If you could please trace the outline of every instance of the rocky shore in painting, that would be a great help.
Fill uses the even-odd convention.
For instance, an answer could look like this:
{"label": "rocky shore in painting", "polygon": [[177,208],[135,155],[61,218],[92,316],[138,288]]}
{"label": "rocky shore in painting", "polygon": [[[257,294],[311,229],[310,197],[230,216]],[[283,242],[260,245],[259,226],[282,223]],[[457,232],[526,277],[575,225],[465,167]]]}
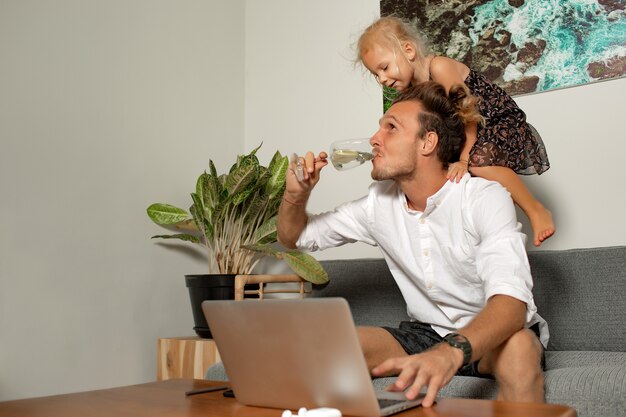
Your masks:
{"label": "rocky shore in painting", "polygon": [[604,61],[594,62],[589,64],[588,69],[589,74],[595,79],[614,78],[620,77],[626,74],[626,62],[623,58],[617,57]]}
{"label": "rocky shore in painting", "polygon": [[[452,57],[465,63],[502,87],[511,94],[515,95],[575,85],[602,79],[620,77],[626,75],[626,14],[623,0],[599,0],[590,4],[563,0],[558,7],[552,2],[542,2],[518,0],[381,0],[381,15],[395,15],[414,20],[429,42],[433,53]],[[606,32],[614,34],[613,38],[607,38]]]}

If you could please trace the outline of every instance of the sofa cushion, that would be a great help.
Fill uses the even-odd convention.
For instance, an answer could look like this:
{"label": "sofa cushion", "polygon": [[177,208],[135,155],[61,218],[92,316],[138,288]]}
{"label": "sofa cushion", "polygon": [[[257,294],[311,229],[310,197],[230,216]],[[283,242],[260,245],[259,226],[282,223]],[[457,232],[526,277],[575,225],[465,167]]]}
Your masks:
{"label": "sofa cushion", "polygon": [[[454,376],[450,383],[441,389],[438,396],[442,398],[454,397],[459,398],[486,399],[495,399],[497,392],[497,385],[495,381],[490,379],[485,379],[473,377]],[[377,390],[384,390],[389,386],[394,383],[396,377],[386,377],[384,378],[375,378],[373,381],[374,385]]]}
{"label": "sofa cushion", "polygon": [[[567,405],[576,409],[579,417],[623,417],[626,413],[626,367],[613,366],[603,367],[588,366],[576,368],[564,368],[546,371],[545,376],[545,396],[548,403]],[[481,399],[495,399],[497,392],[497,383],[493,380],[458,376],[453,378],[449,384],[440,391],[439,398],[451,397]],[[379,378],[374,380],[374,384],[377,389],[383,389],[393,383],[396,378]]]}
{"label": "sofa cushion", "polygon": [[[586,352],[574,351],[552,352],[546,352],[545,396],[547,403],[564,404],[576,409],[579,417],[595,416],[610,417],[623,417],[626,413],[626,353],[618,352]],[[494,380],[457,376],[445,387],[439,393],[439,397],[453,397],[483,399],[495,399],[497,392],[497,385]],[[395,377],[374,379],[374,384],[377,389],[384,389],[395,381]]]}
{"label": "sofa cushion", "polygon": [[551,370],[576,367],[619,367],[626,368],[626,352],[582,351],[546,351],[546,369]]}
{"label": "sofa cushion", "polygon": [[623,417],[626,413],[626,366],[582,366],[550,370],[545,373],[546,400],[552,403],[566,404],[576,409],[579,417],[593,416],[614,417]]}
{"label": "sofa cushion", "polygon": [[548,350],[568,351],[623,351],[626,344],[626,296],[626,246],[614,247],[562,250],[558,251],[532,251],[528,253],[534,282],[533,292],[539,314],[547,321],[550,332],[550,339]]}
{"label": "sofa cushion", "polygon": [[211,365],[207,370],[205,374],[205,379],[215,381],[226,381],[229,379],[226,373],[222,362],[218,362],[218,363]]}

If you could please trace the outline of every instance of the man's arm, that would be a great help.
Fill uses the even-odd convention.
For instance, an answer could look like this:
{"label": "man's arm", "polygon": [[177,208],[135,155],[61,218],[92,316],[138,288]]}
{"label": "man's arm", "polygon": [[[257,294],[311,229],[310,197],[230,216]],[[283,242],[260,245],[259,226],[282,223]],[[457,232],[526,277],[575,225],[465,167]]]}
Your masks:
{"label": "man's arm", "polygon": [[[427,386],[427,394],[422,403],[427,408],[434,403],[438,391],[449,382],[463,364],[463,353],[460,349],[453,347],[446,343],[441,343],[422,353],[410,356],[389,359],[372,370],[373,375],[386,375],[390,373],[399,373],[397,380],[389,389],[400,392],[406,390],[406,398],[415,399],[423,387]],[[487,353],[493,350],[518,331],[522,329],[525,322],[526,304],[512,297],[504,295],[496,295],[489,300],[484,308],[474,319],[470,324],[457,332],[467,338],[472,347],[472,362],[479,360]]]}
{"label": "man's arm", "polygon": [[285,192],[279,209],[277,227],[277,233],[278,241],[284,246],[288,248],[296,248],[296,243],[300,235],[306,226],[308,219],[305,208],[308,200],[308,196],[302,196],[294,197]]}
{"label": "man's arm", "polygon": [[469,339],[473,349],[472,361],[479,360],[518,331],[522,329],[535,308],[532,299],[532,279],[524,245],[524,236],[520,231],[513,202],[507,190],[496,183],[485,183],[468,192],[475,198],[468,211],[467,221],[481,238],[475,250],[475,259],[478,275],[482,280],[487,302],[482,311],[467,325],[458,331]]}
{"label": "man's arm", "polygon": [[[484,355],[493,350],[518,331],[524,328],[526,317],[527,304],[515,298],[505,295],[495,295],[489,299],[482,311],[465,327],[457,332],[467,337],[472,347],[472,356],[471,363],[480,360]],[[453,348],[449,345],[457,354],[461,353],[460,349]],[[462,361],[462,353],[460,356]]]}
{"label": "man's arm", "polygon": [[[308,152],[304,158],[297,158],[297,160],[291,163],[287,172],[286,185],[286,189],[279,209],[277,227],[278,241],[287,248],[295,248],[297,240],[306,226],[308,219],[306,212],[306,206],[311,192],[319,180],[321,169],[327,165],[327,153],[321,152],[318,157],[314,157],[313,152]],[[298,180],[297,175],[298,169],[302,170],[302,180]]]}

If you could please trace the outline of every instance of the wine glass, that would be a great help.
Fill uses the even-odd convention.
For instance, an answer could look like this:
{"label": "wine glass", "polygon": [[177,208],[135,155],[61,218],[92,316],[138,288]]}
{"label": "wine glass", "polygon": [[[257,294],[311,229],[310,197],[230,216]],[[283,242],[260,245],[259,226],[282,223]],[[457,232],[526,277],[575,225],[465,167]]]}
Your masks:
{"label": "wine glass", "polygon": [[304,178],[303,165],[301,158],[295,153],[294,152],[291,156],[290,161],[291,164],[296,166],[296,169],[293,171],[298,181],[302,182]]}
{"label": "wine glass", "polygon": [[370,144],[370,138],[357,138],[355,139],[339,140],[332,143],[330,149],[330,159],[334,167],[338,170],[345,170],[353,168],[373,159],[372,148]]}

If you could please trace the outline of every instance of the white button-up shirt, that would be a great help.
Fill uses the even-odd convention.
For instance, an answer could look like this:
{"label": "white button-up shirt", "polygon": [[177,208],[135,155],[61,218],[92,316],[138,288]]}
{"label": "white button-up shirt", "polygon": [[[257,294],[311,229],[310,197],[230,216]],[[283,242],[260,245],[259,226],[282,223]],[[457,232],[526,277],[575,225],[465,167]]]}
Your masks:
{"label": "white button-up shirt", "polygon": [[298,247],[314,251],[358,241],[379,246],[407,304],[407,312],[411,319],[430,324],[441,336],[465,326],[483,309],[488,299],[497,294],[509,295],[527,304],[526,328],[540,322],[541,343],[547,347],[549,334],[545,321],[538,315],[531,290],[533,284],[525,248],[525,237],[517,220],[514,206],[508,192],[498,183],[470,176],[466,174],[459,183],[447,181],[439,191],[428,199],[424,212],[415,211],[408,208],[405,195],[393,181],[376,182],[370,186],[368,195],[358,200],[341,205],[333,211],[309,216],[309,222],[298,241]]}

